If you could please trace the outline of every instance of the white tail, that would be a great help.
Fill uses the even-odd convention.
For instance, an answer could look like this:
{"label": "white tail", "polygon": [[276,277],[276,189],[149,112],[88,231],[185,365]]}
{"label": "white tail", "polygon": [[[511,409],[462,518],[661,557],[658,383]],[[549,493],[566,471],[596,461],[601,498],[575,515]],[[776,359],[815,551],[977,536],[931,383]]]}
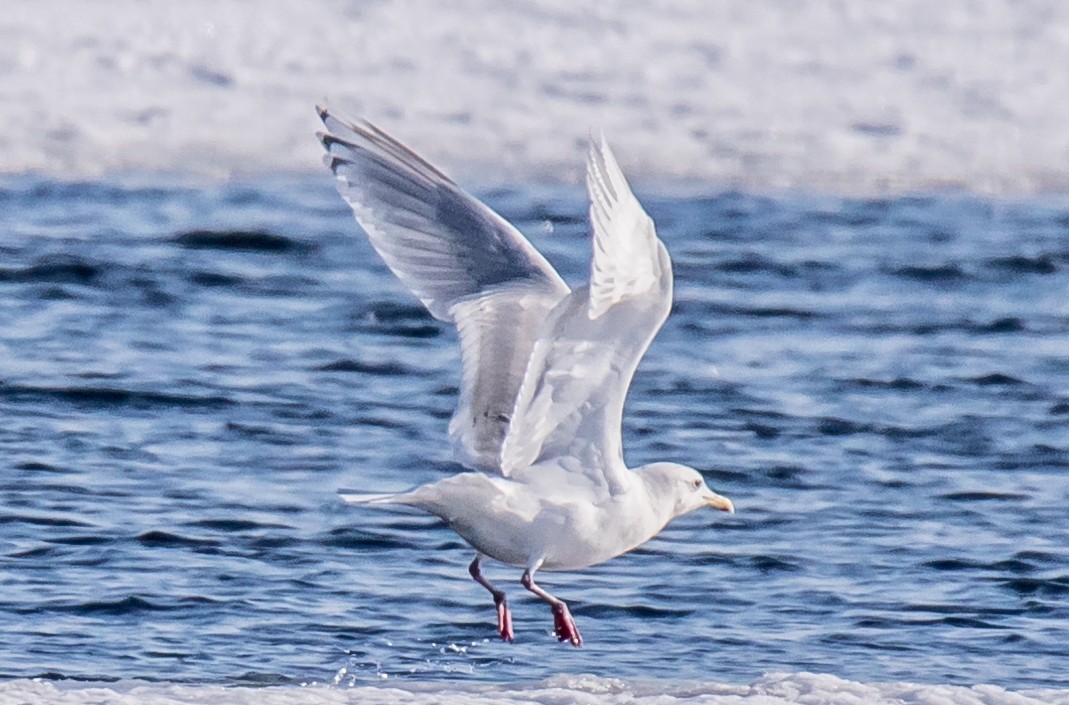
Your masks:
{"label": "white tail", "polygon": [[354,503],[358,504],[365,503],[374,503],[381,504],[390,503],[398,496],[395,494],[368,494],[358,493],[347,490],[339,490],[338,493],[341,499],[347,503]]}

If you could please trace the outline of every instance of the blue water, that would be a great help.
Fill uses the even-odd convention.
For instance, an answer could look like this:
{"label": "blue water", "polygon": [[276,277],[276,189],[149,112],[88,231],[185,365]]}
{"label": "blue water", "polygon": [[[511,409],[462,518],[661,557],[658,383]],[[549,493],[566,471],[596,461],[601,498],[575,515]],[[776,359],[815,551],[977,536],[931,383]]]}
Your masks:
{"label": "blue water", "polygon": [[[768,671],[816,671],[862,681],[904,680],[1023,688],[1069,686],[1069,231],[1065,203],[996,201],[954,194],[877,200],[729,193],[644,198],[675,261],[677,299],[674,312],[637,373],[623,425],[629,464],[668,459],[694,465],[738,507],[738,514],[692,513],[639,551],[580,573],[544,574],[543,584],[570,603],[587,643],[580,651],[554,641],[546,607],[522,593],[515,570],[491,565],[489,576],[511,590],[518,642],[495,641],[493,604],[465,572],[472,553],[444,525],[423,516],[344,506],[334,496],[338,486],[375,492],[401,489],[455,472],[444,436],[458,386],[455,333],[425,313],[376,258],[326,177],[281,177],[223,185],[122,181],[73,185],[18,177],[0,183],[0,675],[216,683],[380,682],[383,678],[511,683],[579,672],[632,680],[749,682]],[[588,255],[581,188],[518,188],[480,194],[522,229],[572,283],[584,277]]]}

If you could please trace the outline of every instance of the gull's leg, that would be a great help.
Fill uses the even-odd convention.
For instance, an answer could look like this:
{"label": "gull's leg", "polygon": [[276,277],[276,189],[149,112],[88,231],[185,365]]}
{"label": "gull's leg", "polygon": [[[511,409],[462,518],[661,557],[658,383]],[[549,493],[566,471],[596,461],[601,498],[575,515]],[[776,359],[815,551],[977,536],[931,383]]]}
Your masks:
{"label": "gull's leg", "polygon": [[469,572],[473,578],[493,595],[497,614],[497,625],[500,636],[505,641],[512,642],[514,637],[511,614],[509,610],[505,593],[492,585],[480,572],[480,557],[478,554],[469,566]]}
{"label": "gull's leg", "polygon": [[564,602],[548,593],[534,582],[533,575],[538,565],[525,571],[521,579],[522,585],[550,605],[554,616],[555,625],[554,629],[559,641],[568,641],[574,646],[579,648],[582,644],[582,638],[574,620],[567,606]]}

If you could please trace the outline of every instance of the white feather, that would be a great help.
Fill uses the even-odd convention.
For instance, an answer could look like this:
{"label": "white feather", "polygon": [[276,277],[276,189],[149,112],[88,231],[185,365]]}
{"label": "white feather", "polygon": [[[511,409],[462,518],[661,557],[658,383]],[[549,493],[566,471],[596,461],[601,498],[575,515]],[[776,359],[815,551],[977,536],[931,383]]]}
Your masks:
{"label": "white feather", "polygon": [[629,486],[622,457],[621,424],[624,401],[636,367],[670,311],[672,292],[671,262],[662,243],[657,239],[652,222],[635,198],[603,138],[590,149],[587,177],[591,200],[591,221],[594,233],[590,286],[575,290],[558,305],[537,340],[520,389],[513,418],[502,447],[502,473],[510,477],[530,466],[551,461],[585,474],[594,485],[614,494]]}
{"label": "white feather", "polygon": [[325,161],[337,177],[337,187],[377,252],[403,283],[410,288],[436,318],[456,324],[460,337],[463,368],[459,403],[450,424],[450,436],[457,461],[476,470],[498,471],[500,447],[539,328],[551,308],[570,291],[552,267],[511,224],[460,188],[443,173],[396,140],[369,123],[349,123],[320,108],[320,116],[328,131],[319,136],[328,153]]}

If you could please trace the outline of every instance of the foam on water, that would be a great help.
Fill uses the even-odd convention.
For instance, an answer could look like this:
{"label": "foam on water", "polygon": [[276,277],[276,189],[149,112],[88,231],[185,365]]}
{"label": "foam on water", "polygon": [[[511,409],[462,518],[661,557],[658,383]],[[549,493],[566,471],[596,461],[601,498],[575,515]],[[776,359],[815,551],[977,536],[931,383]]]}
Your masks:
{"label": "foam on water", "polygon": [[1069,690],[1010,691],[992,685],[967,687],[910,683],[859,683],[824,674],[770,674],[748,685],[697,683],[682,685],[647,684],[587,676],[560,677],[539,684],[480,686],[443,684],[338,687],[320,684],[303,684],[299,686],[251,687],[193,686],[136,682],[97,684],[20,680],[0,683],[0,703],[48,703],[55,705],[170,705],[226,702],[235,705],[327,705],[357,703],[364,705],[420,705],[424,703],[439,705],[552,705],[618,703],[633,705],[784,705],[791,703],[822,705],[980,705],[1064,705],[1069,702]]}
{"label": "foam on water", "polygon": [[73,5],[65,0],[16,0],[6,5],[0,38],[0,173],[40,172],[70,179],[122,171],[218,174],[319,169],[312,104],[329,97],[334,107],[374,118],[458,175],[477,175],[484,183],[576,179],[588,129],[604,128],[633,178],[710,180],[723,185],[763,189],[806,187],[850,194],[962,187],[977,192],[1027,194],[1069,191],[1069,131],[1065,131],[1064,97],[1069,94],[1069,5],[1058,0],[959,0],[856,4],[681,0],[644,4],[464,0],[450,3],[263,0],[254,6],[235,0],[191,0],[181,3],[115,0]]}

